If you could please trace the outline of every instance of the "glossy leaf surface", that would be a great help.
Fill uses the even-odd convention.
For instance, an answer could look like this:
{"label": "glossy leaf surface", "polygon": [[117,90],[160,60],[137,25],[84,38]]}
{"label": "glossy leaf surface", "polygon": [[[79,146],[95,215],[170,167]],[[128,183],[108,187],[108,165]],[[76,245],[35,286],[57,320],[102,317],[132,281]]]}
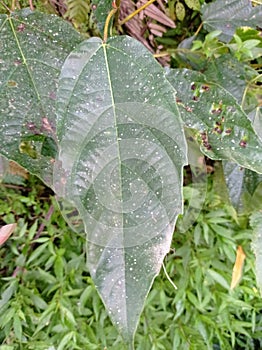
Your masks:
{"label": "glossy leaf surface", "polygon": [[240,62],[229,54],[225,54],[210,61],[207,66],[205,73],[207,80],[218,84],[231,93],[237,100],[239,104],[242,102],[243,95],[246,88],[247,81],[249,81],[257,75],[257,72],[249,67],[246,63]]}
{"label": "glossy leaf surface", "polygon": [[260,293],[262,293],[262,239],[261,241],[262,233],[262,212],[261,210],[257,212],[254,212],[251,216],[250,220],[250,224],[254,231],[254,237],[252,247],[256,257],[256,273],[257,283],[260,289]]}
{"label": "glossy leaf surface", "polygon": [[77,209],[84,223],[88,241],[88,263],[92,277],[113,321],[126,341],[131,343],[144,302],[154,278],[159,272],[163,259],[169,248],[176,218],[182,209],[181,190],[182,186],[181,173],[186,157],[186,148],[183,130],[178,110],[173,95],[174,89],[165,78],[162,68],[142,45],[134,39],[123,36],[109,39],[105,45],[99,38],[93,38],[84,42],[69,55],[62,69],[59,83],[58,98],[58,122],[57,129],[60,146],[59,162],[63,168],[57,168],[56,179],[56,187],[62,196],[71,202]]}
{"label": "glossy leaf surface", "polygon": [[56,156],[55,117],[55,105],[57,81],[63,61],[76,44],[81,41],[81,36],[67,23],[55,16],[47,15],[25,9],[26,10],[16,12],[9,16],[5,15],[0,15],[0,36],[1,46],[0,69],[0,130],[1,146],[0,151],[6,158],[14,160],[31,172],[38,175],[48,184],[52,185],[52,175],[53,161]]}
{"label": "glossy leaf surface", "polygon": [[182,119],[187,127],[193,128],[199,130],[199,140],[202,145],[202,150],[206,155],[212,159],[224,159],[234,161],[243,167],[248,168],[258,173],[262,173],[262,143],[254,131],[250,121],[239,105],[234,97],[226,90],[220,86],[213,83],[208,82],[203,74],[185,69],[170,70],[167,77],[177,91],[177,100]]}
{"label": "glossy leaf surface", "polygon": [[205,27],[208,31],[221,30],[222,32],[220,36],[221,41],[229,42],[235,32],[236,28],[244,26],[254,28],[262,26],[262,5],[252,7],[252,3],[248,0],[216,0],[211,3],[203,5],[201,9],[202,14],[202,18]]}
{"label": "glossy leaf surface", "polygon": [[93,6],[93,10],[99,30],[103,33],[104,29],[105,22],[107,17],[109,13],[112,8],[112,1],[110,0],[93,0],[92,2]]}

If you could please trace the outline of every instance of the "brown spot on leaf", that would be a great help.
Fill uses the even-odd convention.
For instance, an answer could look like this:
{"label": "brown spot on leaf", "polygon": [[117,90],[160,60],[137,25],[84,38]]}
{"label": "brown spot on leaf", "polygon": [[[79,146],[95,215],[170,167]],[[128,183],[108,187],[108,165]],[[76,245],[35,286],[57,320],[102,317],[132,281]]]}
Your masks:
{"label": "brown spot on leaf", "polygon": [[247,143],[245,140],[241,140],[239,143],[240,147],[245,148],[246,148],[247,144]]}
{"label": "brown spot on leaf", "polygon": [[17,87],[17,82],[16,82],[12,80],[11,80],[7,82],[7,86],[10,87]]}
{"label": "brown spot on leaf", "polygon": [[204,91],[209,91],[210,89],[210,87],[206,85],[203,85],[202,88]]}
{"label": "brown spot on leaf", "polygon": [[25,24],[22,23],[17,26],[17,31],[19,32],[23,32],[25,28]]}

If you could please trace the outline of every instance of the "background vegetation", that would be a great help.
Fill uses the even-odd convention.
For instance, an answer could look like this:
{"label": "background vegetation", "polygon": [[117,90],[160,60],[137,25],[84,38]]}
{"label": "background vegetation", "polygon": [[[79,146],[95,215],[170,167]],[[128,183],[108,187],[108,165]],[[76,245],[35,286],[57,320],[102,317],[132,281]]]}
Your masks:
{"label": "background vegetation", "polygon": [[[26,180],[7,171],[0,188],[0,225],[17,222],[18,226],[15,232],[0,250],[1,292],[0,334],[1,350],[22,349],[123,349],[124,345],[110,321],[92,282],[85,264],[85,239],[71,230],[61,216],[52,193],[38,180],[31,176]],[[259,349],[262,345],[262,320],[261,315],[262,301],[256,285],[254,269],[254,256],[251,250],[252,231],[248,226],[245,215],[238,216],[232,206],[225,203],[224,197],[220,197],[221,189],[216,187],[215,172],[208,175],[208,192],[202,211],[195,224],[185,233],[175,232],[171,250],[165,260],[165,267],[177,290],[168,280],[164,271],[157,277],[147,300],[136,337],[136,349],[203,349]],[[242,246],[247,256],[241,283],[233,292],[229,290],[235,258],[236,249],[238,245]],[[186,201],[191,195],[192,187],[189,183],[184,189]]]}

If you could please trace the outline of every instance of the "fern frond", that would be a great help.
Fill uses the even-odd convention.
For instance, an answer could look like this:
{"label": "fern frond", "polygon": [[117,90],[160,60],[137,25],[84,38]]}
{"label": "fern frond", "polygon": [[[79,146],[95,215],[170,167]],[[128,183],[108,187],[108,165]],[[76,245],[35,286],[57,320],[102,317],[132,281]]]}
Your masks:
{"label": "fern frond", "polygon": [[79,25],[84,23],[85,22],[86,22],[89,17],[91,9],[90,4],[90,0],[66,0],[67,10],[64,16],[66,17],[73,21],[75,25]]}

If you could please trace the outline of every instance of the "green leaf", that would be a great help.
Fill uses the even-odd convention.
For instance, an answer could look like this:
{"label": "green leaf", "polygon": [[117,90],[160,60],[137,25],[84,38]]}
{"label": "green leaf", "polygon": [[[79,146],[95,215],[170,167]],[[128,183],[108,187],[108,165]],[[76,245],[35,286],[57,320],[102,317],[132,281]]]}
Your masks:
{"label": "green leaf", "polygon": [[21,321],[18,315],[16,313],[14,316],[13,324],[14,332],[16,337],[20,342],[22,339],[22,326]]}
{"label": "green leaf", "polygon": [[191,9],[198,11],[200,11],[200,4],[199,0],[185,0],[186,5]]}
{"label": "green leaf", "polygon": [[207,271],[207,275],[209,276],[215,281],[223,287],[227,289],[231,288],[230,287],[228,283],[222,275],[215,271],[211,269],[208,269]]}
{"label": "green leaf", "polygon": [[243,183],[244,179],[245,169],[241,169],[238,165],[233,162],[228,161],[224,161],[223,164],[223,168],[225,179],[227,185],[229,197],[231,202],[235,208],[239,208],[241,204],[241,196],[243,192]]}
{"label": "green leaf", "polygon": [[174,89],[165,78],[163,69],[139,42],[129,37],[123,36],[109,39],[107,43],[98,38],[93,38],[84,42],[69,55],[62,69],[60,77],[57,102],[58,118],[57,131],[60,144],[60,154],[58,163],[64,167],[55,169],[57,191],[76,207],[84,222],[88,241],[88,263],[91,275],[114,323],[126,341],[131,343],[144,302],[153,280],[160,270],[163,259],[169,248],[177,215],[181,212],[181,173],[186,157],[186,148],[184,134],[178,110],[173,97]]}
{"label": "green leaf", "polygon": [[255,131],[262,142],[262,109],[261,107],[257,107],[256,109],[249,114],[249,118],[253,121],[253,127]]}
{"label": "green leaf", "polygon": [[254,231],[252,246],[252,248],[256,257],[256,273],[257,283],[260,289],[261,294],[262,292],[262,212],[261,210],[258,212],[256,212],[251,215],[250,220],[250,224]]}
{"label": "green leaf", "polygon": [[231,201],[235,208],[236,208],[243,213],[249,213],[260,208],[262,204],[261,200],[260,189],[262,181],[262,175],[256,173],[248,169],[240,168],[237,164],[230,162],[223,162],[223,166],[225,179],[228,189],[229,196]]}
{"label": "green leaf", "polygon": [[167,74],[168,79],[177,91],[177,99],[182,119],[187,127],[196,129],[200,132],[199,136],[202,152],[212,159],[224,159],[231,160],[237,163],[241,166],[248,168],[258,173],[262,173],[262,144],[253,129],[250,121],[233,96],[227,90],[216,84],[208,82],[205,76],[201,73],[185,69],[170,70]]}
{"label": "green leaf", "polygon": [[81,41],[81,36],[67,23],[57,17],[26,9],[7,15],[0,15],[0,40],[3,44],[1,48],[0,69],[0,130],[1,146],[0,151],[6,158],[14,160],[31,172],[38,175],[48,184],[52,184],[52,175],[53,161],[56,156],[56,138],[54,133],[55,123],[55,115],[56,83],[63,61],[76,44]]}
{"label": "green leaf", "polygon": [[238,27],[245,27],[243,26],[254,28],[262,26],[262,5],[258,6],[252,7],[252,3],[248,0],[217,0],[208,4],[204,4],[201,9],[204,26],[208,31],[212,31],[217,29],[222,31],[220,38],[222,41],[229,42]]}
{"label": "green leaf", "polygon": [[15,280],[11,281],[10,285],[6,288],[4,292],[2,292],[0,302],[0,308],[1,308],[9,301],[16,291],[18,286],[18,282],[17,279],[13,279]]}
{"label": "green leaf", "polygon": [[176,4],[176,14],[177,18],[179,21],[183,21],[185,17],[185,13],[186,14],[184,5],[180,2],[178,1]]}
{"label": "green leaf", "polygon": [[110,0],[93,0],[92,3],[92,7],[94,15],[96,19],[97,25],[102,34],[103,33],[105,22],[107,17],[109,13],[112,8],[112,1]]}
{"label": "green leaf", "polygon": [[30,257],[27,261],[28,267],[30,263],[35,260],[47,249],[49,242],[45,242],[47,243],[44,243],[40,245],[34,250],[30,256]]}
{"label": "green leaf", "polygon": [[205,71],[205,75],[208,81],[211,81],[220,85],[231,93],[237,100],[239,104],[242,102],[243,95],[246,88],[247,82],[256,76],[257,72],[249,67],[248,65],[238,61],[230,54],[225,54],[210,61]]}
{"label": "green leaf", "polygon": [[195,47],[195,42],[198,46],[198,48],[202,48],[203,44],[200,40],[196,41],[197,37],[195,35],[190,37],[183,40],[178,46],[179,49],[184,49],[182,50],[177,50],[175,58],[188,66],[190,65],[194,70],[201,70],[205,68],[206,66],[206,58],[203,52],[201,51],[193,51],[192,48],[193,44]]}
{"label": "green leaf", "polygon": [[75,333],[72,331],[70,332],[64,336],[59,344],[58,348],[56,349],[58,350],[62,350],[67,346],[69,341],[74,337]]}

